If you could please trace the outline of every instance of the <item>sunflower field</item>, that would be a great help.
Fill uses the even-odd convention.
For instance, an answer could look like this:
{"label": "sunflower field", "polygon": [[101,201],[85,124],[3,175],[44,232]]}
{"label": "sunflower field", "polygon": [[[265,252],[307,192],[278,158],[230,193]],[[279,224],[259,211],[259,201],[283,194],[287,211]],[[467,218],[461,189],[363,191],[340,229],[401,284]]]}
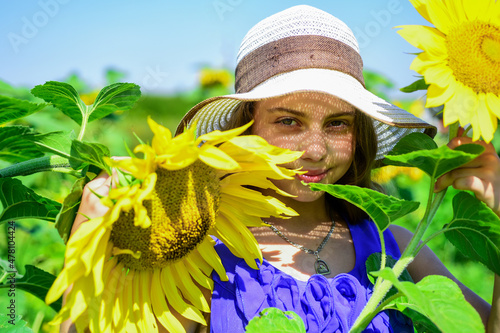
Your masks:
{"label": "sunflower field", "polygon": [[[111,70],[105,74],[109,84],[102,91],[91,88],[76,75],[72,75],[61,82],[47,82],[35,87],[13,87],[7,82],[0,82],[0,179],[2,208],[0,222],[0,300],[3,310],[0,314],[0,328],[10,328],[12,332],[58,332],[58,326],[49,325],[63,305],[58,295],[48,306],[44,300],[55,279],[63,269],[66,244],[81,192],[82,173],[76,174],[74,168],[59,168],[56,173],[48,164],[42,164],[47,154],[63,146],[65,138],[85,138],[85,142],[96,143],[72,148],[78,151],[81,167],[89,175],[95,176],[106,163],[89,163],[97,150],[106,150],[107,156],[129,156],[131,147],[156,140],[148,126],[148,117],[159,124],[150,125],[155,134],[169,129],[173,132],[185,112],[198,102],[212,96],[230,93],[233,77],[227,69],[204,68],[200,73],[199,86],[190,91],[168,95],[141,95],[140,87],[131,83],[118,83],[127,78],[119,72]],[[443,237],[436,237],[428,244],[455,276],[490,303],[493,273],[483,265],[470,261]],[[390,194],[406,200],[425,201],[430,178],[417,168],[385,166],[374,171],[374,177]],[[47,103],[49,94],[67,89],[78,93],[73,97],[88,106],[115,99],[114,107],[102,107],[100,116],[93,122],[92,116],[80,118],[73,113],[63,111],[60,102]],[[422,96],[391,101],[442,129],[441,108],[425,108]],[[367,89],[384,98],[390,99],[396,89],[390,81],[378,72],[365,71]],[[452,213],[451,203],[454,192],[451,188],[435,217],[438,220],[449,220]],[[422,207],[397,222],[411,230],[415,230]],[[36,172],[12,171],[12,167],[32,160],[42,162]],[[24,218],[18,218],[14,204],[16,195],[25,195],[26,208]],[[491,139],[498,153],[500,149],[500,136],[497,132]],[[436,136],[436,142],[446,143],[447,135],[444,130]],[[435,224],[430,226],[429,232],[436,232],[442,226]],[[13,319],[15,326],[5,324]],[[117,166],[126,166],[117,162]]]}

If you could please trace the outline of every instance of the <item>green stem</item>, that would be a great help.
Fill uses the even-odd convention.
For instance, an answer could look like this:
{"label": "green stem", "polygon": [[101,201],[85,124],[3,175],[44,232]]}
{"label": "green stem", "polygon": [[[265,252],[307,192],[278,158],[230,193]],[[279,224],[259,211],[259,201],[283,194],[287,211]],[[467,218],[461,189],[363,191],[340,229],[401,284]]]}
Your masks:
{"label": "green stem", "polygon": [[[88,118],[86,115],[88,114],[88,110],[84,110],[86,111],[82,113],[82,123],[81,125],[79,134],[77,138],[78,141],[82,141],[83,137],[85,133],[87,124],[88,122]],[[84,105],[85,108],[88,108],[89,106]]]}
{"label": "green stem", "polygon": [[80,178],[80,172],[70,169],[69,159],[55,155],[52,156],[46,156],[17,163],[7,167],[0,170],[0,178],[12,177],[19,176],[24,176],[44,171],[53,171],[70,174]]}
{"label": "green stem", "polygon": [[[406,268],[413,260],[418,252],[417,249],[420,249],[419,244],[432,220],[446,193],[446,190],[441,191],[434,196],[433,187],[435,182],[433,176],[431,182],[432,186],[430,187],[428,200],[426,210],[422,219],[419,223],[415,232],[409,243],[403,252],[401,256],[392,269],[394,273],[398,278]],[[393,283],[387,280],[382,280],[378,278],[373,291],[372,295],[351,329],[351,333],[361,332],[370,322],[373,318],[373,314],[379,309],[379,305],[387,293],[392,288]]]}
{"label": "green stem", "polygon": [[5,270],[3,274],[0,278],[0,284],[4,284],[3,283],[8,274],[7,270],[6,272]]}

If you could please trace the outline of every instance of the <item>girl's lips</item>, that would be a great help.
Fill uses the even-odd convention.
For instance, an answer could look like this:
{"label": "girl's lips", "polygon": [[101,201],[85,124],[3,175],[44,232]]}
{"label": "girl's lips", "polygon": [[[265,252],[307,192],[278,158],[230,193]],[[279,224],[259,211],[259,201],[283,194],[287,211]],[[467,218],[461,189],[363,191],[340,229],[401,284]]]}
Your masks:
{"label": "girl's lips", "polygon": [[309,171],[305,174],[300,175],[296,175],[297,178],[302,181],[306,183],[317,183],[319,182],[326,177],[327,173],[327,171],[319,172],[321,171]]}

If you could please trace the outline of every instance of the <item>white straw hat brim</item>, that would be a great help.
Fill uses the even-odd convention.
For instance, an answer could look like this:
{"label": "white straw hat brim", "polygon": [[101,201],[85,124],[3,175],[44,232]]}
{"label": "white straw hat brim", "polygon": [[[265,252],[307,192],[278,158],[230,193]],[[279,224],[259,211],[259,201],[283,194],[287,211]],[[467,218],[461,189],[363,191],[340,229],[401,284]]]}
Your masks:
{"label": "white straw hat brim", "polygon": [[382,159],[403,136],[415,132],[425,132],[432,136],[435,134],[435,128],[412,114],[382,99],[365,89],[361,83],[351,76],[342,72],[328,69],[314,68],[307,68],[279,74],[265,81],[248,92],[214,97],[200,103],[191,109],[178,127],[177,132],[182,131],[184,126],[196,123],[198,136],[216,130],[223,129],[231,115],[242,101],[258,101],[299,92],[316,92],[328,94],[339,98],[347,102],[373,119],[374,126],[378,141],[378,148],[376,160]]}

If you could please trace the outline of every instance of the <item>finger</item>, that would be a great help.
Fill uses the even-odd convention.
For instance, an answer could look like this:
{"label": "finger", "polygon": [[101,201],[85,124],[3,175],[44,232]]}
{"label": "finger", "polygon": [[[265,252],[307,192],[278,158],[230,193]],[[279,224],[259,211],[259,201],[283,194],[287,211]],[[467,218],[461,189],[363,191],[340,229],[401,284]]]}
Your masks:
{"label": "finger", "polygon": [[473,192],[479,200],[483,201],[484,203],[494,211],[498,211],[500,205],[500,201],[497,194],[495,193],[493,185],[489,182],[483,180],[477,177],[470,176],[468,177],[462,177],[455,179],[452,185],[455,189],[460,190],[469,190]]}
{"label": "finger", "polygon": [[86,184],[83,190],[81,201],[79,208],[72,227],[71,234],[72,234],[85,222],[90,218],[103,216],[109,208],[101,204],[99,196],[106,196],[109,192],[112,178],[106,172],[102,171],[96,178]]}

